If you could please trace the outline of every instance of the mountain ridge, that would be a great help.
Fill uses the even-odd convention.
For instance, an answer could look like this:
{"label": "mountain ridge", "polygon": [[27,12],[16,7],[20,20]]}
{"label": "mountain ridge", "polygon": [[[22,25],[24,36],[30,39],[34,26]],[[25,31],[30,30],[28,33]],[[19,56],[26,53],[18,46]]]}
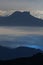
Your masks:
{"label": "mountain ridge", "polygon": [[17,64],[21,65],[25,65],[23,64],[28,65],[33,65],[31,64],[35,65],[36,64],[37,65],[38,64],[42,65],[43,63],[43,54],[42,53],[38,53],[36,54],[31,57],[24,57],[15,59],[5,60],[0,60],[0,65],[9,65],[7,64],[12,65],[19,65]]}
{"label": "mountain ridge", "polygon": [[14,59],[22,57],[30,57],[39,52],[43,53],[42,52],[42,51],[38,49],[25,47],[20,47],[13,49],[8,48],[0,46],[0,60],[6,60],[13,59],[14,57]]}
{"label": "mountain ridge", "polygon": [[43,27],[43,20],[41,19],[39,19],[31,15],[30,12],[25,11],[27,12],[23,11],[25,12],[23,12],[17,11],[15,12],[9,16],[5,17],[0,17],[0,26],[38,26]]}

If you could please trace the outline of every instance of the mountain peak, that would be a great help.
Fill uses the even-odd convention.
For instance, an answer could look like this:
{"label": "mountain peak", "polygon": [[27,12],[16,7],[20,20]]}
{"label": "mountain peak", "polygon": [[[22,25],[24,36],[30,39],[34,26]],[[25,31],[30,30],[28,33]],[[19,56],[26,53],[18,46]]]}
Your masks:
{"label": "mountain peak", "polygon": [[10,15],[10,16],[14,15],[12,16],[17,15],[17,16],[20,15],[18,16],[22,15],[26,15],[24,16],[29,15],[30,15],[30,12],[24,11],[25,12],[15,11],[14,13]]}
{"label": "mountain peak", "polygon": [[25,12],[15,11],[14,13],[9,16],[5,17],[0,17],[0,26],[38,26],[42,27],[43,25],[43,20],[37,18],[31,15],[30,12],[24,11]]}

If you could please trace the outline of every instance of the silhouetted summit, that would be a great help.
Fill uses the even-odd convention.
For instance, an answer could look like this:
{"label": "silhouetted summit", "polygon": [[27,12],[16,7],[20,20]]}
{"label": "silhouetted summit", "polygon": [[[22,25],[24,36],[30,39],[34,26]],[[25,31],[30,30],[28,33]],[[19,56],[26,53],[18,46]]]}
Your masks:
{"label": "silhouetted summit", "polygon": [[16,16],[21,15],[19,16],[26,15],[30,15],[30,12],[27,12],[23,11],[25,12],[16,11],[11,15],[9,16]]}
{"label": "silhouetted summit", "polygon": [[0,17],[0,26],[43,26],[43,20],[37,18],[31,15],[30,12],[28,12],[24,11],[24,12],[17,11],[15,12],[9,16],[5,17]]}

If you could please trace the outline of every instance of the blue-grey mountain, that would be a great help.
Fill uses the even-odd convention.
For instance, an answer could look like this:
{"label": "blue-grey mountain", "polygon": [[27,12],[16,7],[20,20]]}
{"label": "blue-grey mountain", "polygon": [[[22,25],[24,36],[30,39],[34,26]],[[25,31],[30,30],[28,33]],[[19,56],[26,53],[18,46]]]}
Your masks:
{"label": "blue-grey mountain", "polygon": [[17,11],[15,12],[9,16],[3,17],[0,16],[0,26],[43,26],[43,20],[41,19],[39,19],[31,15],[30,12],[23,12]]}

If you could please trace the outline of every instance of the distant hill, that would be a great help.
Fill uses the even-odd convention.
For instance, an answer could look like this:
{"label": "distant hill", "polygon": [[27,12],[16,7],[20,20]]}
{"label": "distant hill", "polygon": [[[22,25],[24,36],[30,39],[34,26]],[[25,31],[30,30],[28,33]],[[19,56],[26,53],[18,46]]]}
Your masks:
{"label": "distant hill", "polygon": [[43,54],[42,53],[38,53],[36,54],[31,57],[24,57],[16,59],[8,60],[4,61],[0,61],[0,65],[43,65]]}
{"label": "distant hill", "polygon": [[5,17],[1,17],[0,15],[0,26],[42,26],[43,28],[43,20],[37,18],[31,15],[30,12],[23,12],[17,11],[15,12],[9,16]]}
{"label": "distant hill", "polygon": [[0,46],[0,60],[7,60],[14,59],[22,57],[29,57],[33,56],[33,55],[38,53],[39,52],[43,53],[42,52],[42,51],[38,49],[32,48],[28,47],[30,48],[26,47],[20,47],[12,49]]}

